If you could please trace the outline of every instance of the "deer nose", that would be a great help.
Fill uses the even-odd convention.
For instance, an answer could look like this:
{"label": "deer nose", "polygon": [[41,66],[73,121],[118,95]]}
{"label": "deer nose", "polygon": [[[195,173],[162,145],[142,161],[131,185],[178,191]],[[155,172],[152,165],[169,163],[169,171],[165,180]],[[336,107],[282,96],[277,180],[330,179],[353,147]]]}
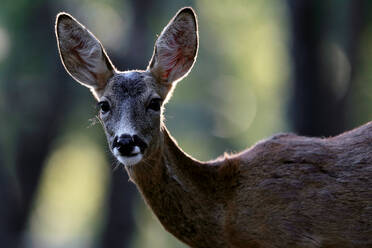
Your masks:
{"label": "deer nose", "polygon": [[119,137],[115,137],[113,144],[113,148],[117,148],[121,155],[124,156],[132,156],[137,154],[133,154],[134,148],[135,148],[135,144],[133,139],[132,136],[128,135],[129,134],[124,134]]}
{"label": "deer nose", "polygon": [[113,143],[113,149],[116,148],[122,156],[128,156],[128,157],[137,155],[139,152],[143,153],[147,146],[145,142],[144,142],[136,135],[132,136],[128,134],[124,134],[120,136],[116,136]]}

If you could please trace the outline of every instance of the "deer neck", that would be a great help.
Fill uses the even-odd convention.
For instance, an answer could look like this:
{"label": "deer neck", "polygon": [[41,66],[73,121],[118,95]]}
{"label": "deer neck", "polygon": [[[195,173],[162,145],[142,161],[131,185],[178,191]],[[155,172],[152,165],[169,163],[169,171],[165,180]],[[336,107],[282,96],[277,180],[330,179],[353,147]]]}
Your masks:
{"label": "deer neck", "polygon": [[219,194],[215,192],[210,192],[210,188],[215,190],[215,187],[207,181],[213,171],[213,165],[197,161],[186,154],[178,147],[175,141],[170,135],[166,128],[162,129],[162,144],[159,149],[154,155],[130,168],[127,169],[132,181],[134,181],[145,200],[166,229],[190,245],[196,242],[204,242],[215,235],[219,235],[221,230],[218,216],[221,216],[221,208],[217,201],[214,197]]}
{"label": "deer neck", "polygon": [[200,186],[200,178],[197,177],[201,169],[207,169],[207,164],[194,159],[181,150],[174,139],[169,133],[165,126],[161,127],[160,147],[147,158],[138,164],[137,165],[126,168],[132,181],[134,181],[141,190],[157,185],[170,184],[176,189],[185,192],[197,191]]}

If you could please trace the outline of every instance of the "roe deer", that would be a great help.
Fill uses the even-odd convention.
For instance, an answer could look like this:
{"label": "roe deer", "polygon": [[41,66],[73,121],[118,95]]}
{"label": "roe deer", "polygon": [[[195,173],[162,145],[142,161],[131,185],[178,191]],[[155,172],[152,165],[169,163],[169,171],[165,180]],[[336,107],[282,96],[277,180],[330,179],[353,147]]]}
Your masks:
{"label": "roe deer", "polygon": [[279,134],[260,142],[236,155],[226,155],[213,161],[200,162],[185,154],[178,146],[165,127],[162,116],[164,104],[170,96],[175,84],[188,74],[194,63],[198,49],[198,28],[195,12],[190,8],[183,8],[173,18],[161,33],[156,42],[152,58],[146,70],[119,71],[115,69],[98,39],[69,14],[61,13],[56,18],[56,32],[59,51],[66,70],[76,81],[90,88],[100,107],[99,117],[105,131],[110,149],[114,155],[123,165],[147,203],[166,230],[191,247],[234,248],[259,247],[372,247],[372,122],[333,138],[314,138],[302,137],[291,134]]}

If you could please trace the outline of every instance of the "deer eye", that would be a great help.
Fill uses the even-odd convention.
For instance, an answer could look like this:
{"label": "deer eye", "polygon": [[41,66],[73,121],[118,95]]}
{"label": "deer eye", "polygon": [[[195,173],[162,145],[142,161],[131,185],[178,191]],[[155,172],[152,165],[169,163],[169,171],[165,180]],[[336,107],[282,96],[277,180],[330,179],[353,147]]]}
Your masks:
{"label": "deer eye", "polygon": [[147,107],[147,109],[150,109],[155,111],[159,111],[161,107],[162,101],[163,100],[159,98],[155,98],[151,100]]}
{"label": "deer eye", "polygon": [[104,114],[108,112],[109,110],[110,112],[110,106],[108,102],[106,101],[102,101],[98,103],[98,105],[102,114]]}

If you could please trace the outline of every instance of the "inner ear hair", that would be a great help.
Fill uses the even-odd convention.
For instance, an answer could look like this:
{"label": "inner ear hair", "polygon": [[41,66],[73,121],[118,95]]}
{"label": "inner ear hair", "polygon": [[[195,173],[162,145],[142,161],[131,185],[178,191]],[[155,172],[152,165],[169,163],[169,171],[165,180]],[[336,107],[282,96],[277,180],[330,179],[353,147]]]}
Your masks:
{"label": "inner ear hair", "polygon": [[158,78],[161,83],[167,84],[177,82],[187,75],[191,69],[195,61],[198,48],[198,29],[196,16],[192,8],[187,7],[180,10],[172,19],[164,29],[155,43],[154,54],[149,66],[149,68],[154,75]]}
{"label": "inner ear hair", "polygon": [[87,29],[70,15],[66,13],[61,13],[57,15],[56,24],[56,33],[60,55],[61,59],[66,70],[75,80],[91,89],[97,99],[107,84],[107,80],[114,74],[115,69],[105,51],[99,40]]}

